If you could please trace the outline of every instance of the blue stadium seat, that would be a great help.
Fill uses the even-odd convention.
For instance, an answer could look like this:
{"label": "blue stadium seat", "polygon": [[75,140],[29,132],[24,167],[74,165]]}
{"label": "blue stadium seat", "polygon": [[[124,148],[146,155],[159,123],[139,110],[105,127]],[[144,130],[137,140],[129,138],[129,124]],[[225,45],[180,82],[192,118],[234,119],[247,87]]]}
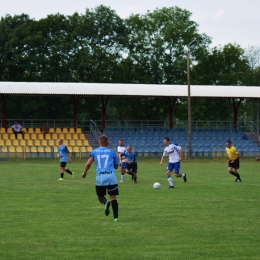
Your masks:
{"label": "blue stadium seat", "polygon": [[242,146],[240,149],[241,152],[245,152],[249,151],[248,147],[246,146]]}
{"label": "blue stadium seat", "polygon": [[237,134],[243,134],[243,133],[242,129],[238,128],[240,129],[237,129]]}
{"label": "blue stadium seat", "polygon": [[117,140],[111,139],[110,141],[109,139],[109,144],[113,146],[118,146],[118,144]]}
{"label": "blue stadium seat", "polygon": [[130,142],[129,140],[129,144],[132,146],[138,146],[139,142],[135,140],[131,140]]}
{"label": "blue stadium seat", "polygon": [[130,129],[129,127],[129,133],[135,133],[135,128],[131,127]]}
{"label": "blue stadium seat", "polygon": [[234,133],[236,134],[237,133],[237,129],[236,128],[232,128],[234,129],[231,129],[231,133],[235,134]]}
{"label": "blue stadium seat", "polygon": [[146,139],[149,140],[153,140],[154,139],[153,134],[149,133],[148,135],[147,133]]}
{"label": "blue stadium seat", "polygon": [[128,132],[128,128],[122,128],[122,133],[127,134]]}
{"label": "blue stadium seat", "polygon": [[175,134],[175,132],[173,128],[169,128],[168,131],[169,134]]}
{"label": "blue stadium seat", "polygon": [[218,146],[219,144],[220,143],[216,140],[211,140],[211,146]]}
{"label": "blue stadium seat", "polygon": [[152,127],[149,128],[149,133],[152,134],[156,133],[155,132],[155,129]]}
{"label": "blue stadium seat", "polygon": [[211,140],[214,141],[212,140],[216,141],[218,136],[217,134],[213,134]]}
{"label": "blue stadium seat", "polygon": [[138,142],[140,146],[142,146],[146,145],[146,140],[144,139],[140,139],[139,142]]}
{"label": "blue stadium seat", "polygon": [[146,140],[147,135],[145,134],[141,134],[139,135],[140,139],[141,140]]}
{"label": "blue stadium seat", "polygon": [[260,151],[259,147],[255,146],[253,148],[254,153],[255,152],[259,152]]}
{"label": "blue stadium seat", "polygon": [[144,133],[148,134],[149,132],[149,128],[143,128],[142,131],[142,133]]}
{"label": "blue stadium seat", "polygon": [[154,147],[149,147],[149,151],[153,153],[157,152],[156,151],[156,148]]}
{"label": "blue stadium seat", "polygon": [[207,131],[208,130],[204,128],[200,128],[200,133],[206,133]]}
{"label": "blue stadium seat", "polygon": [[161,137],[159,133],[154,133],[153,137],[155,138],[153,139],[161,139]]}
{"label": "blue stadium seat", "polygon": [[168,128],[162,128],[162,133],[167,135],[169,131],[168,132]]}
{"label": "blue stadium seat", "polygon": [[225,151],[225,147],[219,146],[217,146],[214,150],[218,152],[224,152]]}
{"label": "blue stadium seat", "polygon": [[227,128],[225,128],[225,133],[231,133],[231,129]]}
{"label": "blue stadium seat", "polygon": [[176,127],[175,130],[176,133],[181,133],[182,132],[182,128],[180,127]]}
{"label": "blue stadium seat", "polygon": [[198,140],[197,142],[197,146],[204,146],[204,140]]}

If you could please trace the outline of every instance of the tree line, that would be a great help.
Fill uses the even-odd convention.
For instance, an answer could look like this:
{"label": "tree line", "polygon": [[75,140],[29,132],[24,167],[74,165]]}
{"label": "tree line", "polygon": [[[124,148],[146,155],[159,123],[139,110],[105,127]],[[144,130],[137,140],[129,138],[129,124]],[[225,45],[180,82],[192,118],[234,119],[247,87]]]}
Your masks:
{"label": "tree line", "polygon": [[[120,18],[115,11],[101,4],[94,9],[86,9],[84,14],[75,13],[70,16],[58,14],[50,15],[37,21],[25,14],[1,17],[0,24],[0,81],[35,82],[66,82],[156,84],[187,85],[187,59],[186,55],[189,47],[191,55],[191,85],[229,85],[260,86],[260,47],[254,46],[244,49],[237,44],[228,44],[210,48],[211,38],[207,35],[199,32],[199,26],[196,22],[191,20],[191,13],[187,10],[176,7],[157,9],[142,15],[134,14],[125,19]],[[176,120],[187,120],[187,100],[183,98],[170,99],[155,97],[110,97],[107,108],[107,119],[155,119],[162,120],[166,119],[169,113],[169,101]],[[7,118],[71,118],[72,104],[69,96],[49,97],[9,96]],[[232,105],[235,100],[214,98],[210,99],[192,98],[192,120],[231,120],[233,114]],[[101,118],[101,102],[100,97],[81,97],[78,111],[78,118],[88,120]],[[239,117],[243,117],[246,112],[248,119],[254,120],[259,106],[258,100],[250,99],[241,101]],[[188,46],[193,39],[195,41],[192,45]]]}

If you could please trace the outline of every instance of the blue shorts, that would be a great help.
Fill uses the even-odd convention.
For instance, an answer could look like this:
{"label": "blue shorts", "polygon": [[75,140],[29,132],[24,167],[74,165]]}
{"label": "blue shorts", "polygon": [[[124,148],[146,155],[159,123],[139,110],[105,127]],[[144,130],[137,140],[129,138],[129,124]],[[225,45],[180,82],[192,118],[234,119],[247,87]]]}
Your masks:
{"label": "blue shorts", "polygon": [[179,174],[180,168],[180,162],[171,163],[169,162],[167,166],[167,170],[171,171],[172,173],[173,169],[175,174]]}
{"label": "blue shorts", "polygon": [[126,169],[126,162],[122,162],[121,164],[120,162],[120,168],[122,169]]}

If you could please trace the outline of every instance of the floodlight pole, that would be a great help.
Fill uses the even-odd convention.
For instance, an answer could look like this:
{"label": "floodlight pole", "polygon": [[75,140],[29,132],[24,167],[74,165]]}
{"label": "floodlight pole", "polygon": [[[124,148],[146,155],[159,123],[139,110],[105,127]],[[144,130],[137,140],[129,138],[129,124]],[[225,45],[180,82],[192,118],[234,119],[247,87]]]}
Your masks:
{"label": "floodlight pole", "polygon": [[191,114],[191,103],[190,86],[190,45],[196,41],[194,40],[193,40],[188,44],[187,59],[187,75],[188,93],[188,151],[187,158],[190,159],[191,159],[192,155],[192,145],[191,147],[192,139],[192,131]]}

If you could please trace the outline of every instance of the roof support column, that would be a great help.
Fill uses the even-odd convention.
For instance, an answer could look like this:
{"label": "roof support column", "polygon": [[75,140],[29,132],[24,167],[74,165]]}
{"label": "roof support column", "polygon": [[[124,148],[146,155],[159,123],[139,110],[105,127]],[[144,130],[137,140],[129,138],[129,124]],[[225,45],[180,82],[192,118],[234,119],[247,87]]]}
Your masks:
{"label": "roof support column", "polygon": [[238,113],[238,110],[240,105],[243,100],[243,98],[240,98],[237,104],[236,103],[235,98],[231,98],[233,105],[233,128],[237,130]]}
{"label": "roof support column", "polygon": [[106,126],[106,109],[110,96],[101,96],[102,108],[102,127],[101,132],[103,133],[104,130]]}
{"label": "roof support column", "polygon": [[7,107],[8,94],[2,94],[2,127],[6,128],[7,127],[6,123],[6,119]]}
{"label": "roof support column", "polygon": [[168,101],[168,118],[169,128],[172,129],[173,127],[173,110],[175,103],[176,105],[177,97],[174,97],[172,103],[171,101],[171,97],[167,97]]}
{"label": "roof support column", "polygon": [[75,130],[76,132],[77,124],[78,108],[78,107],[80,99],[80,96],[78,95],[74,95],[72,96],[71,96],[73,104],[73,127]]}

